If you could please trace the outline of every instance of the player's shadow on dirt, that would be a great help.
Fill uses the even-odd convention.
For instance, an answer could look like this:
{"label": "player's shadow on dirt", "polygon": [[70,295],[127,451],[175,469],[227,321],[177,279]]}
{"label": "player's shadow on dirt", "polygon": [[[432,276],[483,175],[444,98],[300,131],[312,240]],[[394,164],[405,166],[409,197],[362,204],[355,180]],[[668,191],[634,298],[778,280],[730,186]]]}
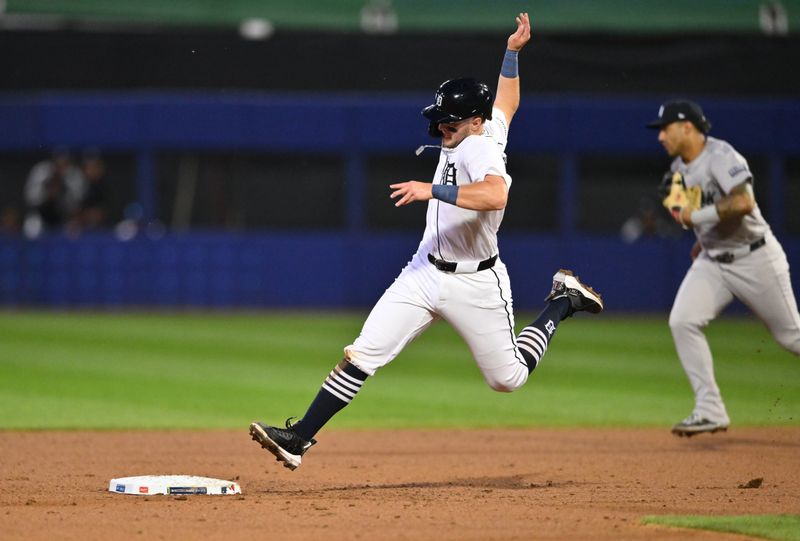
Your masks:
{"label": "player's shadow on dirt", "polygon": [[708,437],[701,439],[698,437],[688,438],[684,451],[695,451],[699,449],[706,450],[716,450],[727,449],[744,446],[744,447],[795,448],[800,448],[800,442],[778,441],[763,439],[724,436],[720,437],[716,435],[712,435],[713,439]]}
{"label": "player's shadow on dirt", "polygon": [[410,489],[469,488],[494,489],[507,489],[524,490],[571,486],[577,484],[572,481],[550,481],[550,480],[535,482],[530,481],[530,476],[522,475],[513,476],[468,478],[434,482],[417,482],[382,484],[364,484],[333,487],[322,490],[326,492],[358,490],[387,490]]}

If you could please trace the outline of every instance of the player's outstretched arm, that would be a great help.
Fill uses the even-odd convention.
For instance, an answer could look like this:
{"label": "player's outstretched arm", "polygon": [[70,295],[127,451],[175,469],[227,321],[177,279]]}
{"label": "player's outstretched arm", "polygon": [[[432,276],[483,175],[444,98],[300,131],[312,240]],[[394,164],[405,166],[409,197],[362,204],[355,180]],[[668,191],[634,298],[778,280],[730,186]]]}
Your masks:
{"label": "player's outstretched arm", "polygon": [[434,194],[434,187],[431,183],[416,181],[409,181],[390,185],[392,199],[397,199],[394,206],[399,207],[418,201],[426,201],[436,198],[462,208],[481,211],[500,210],[506,207],[508,192],[508,188],[504,178],[496,175],[487,175],[482,181],[462,186],[448,185],[435,185],[441,191]]}
{"label": "player's outstretched arm", "polygon": [[517,27],[515,32],[508,37],[507,48],[504,58],[499,78],[494,106],[503,112],[509,124],[517,110],[520,102],[520,83],[518,74],[517,55],[530,39],[531,35],[531,28],[528,13],[521,13],[516,17]]}

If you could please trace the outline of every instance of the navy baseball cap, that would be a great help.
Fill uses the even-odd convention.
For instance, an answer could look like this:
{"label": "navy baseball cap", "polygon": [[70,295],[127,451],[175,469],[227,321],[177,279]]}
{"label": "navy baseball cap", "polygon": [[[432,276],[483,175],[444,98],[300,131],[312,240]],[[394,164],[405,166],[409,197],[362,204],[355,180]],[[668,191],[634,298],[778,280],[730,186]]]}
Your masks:
{"label": "navy baseball cap", "polygon": [[661,129],[674,122],[681,121],[686,121],[690,122],[700,131],[706,135],[711,129],[711,124],[705,116],[701,108],[697,103],[687,100],[677,99],[675,100],[670,100],[662,104],[659,109],[658,118],[647,124],[647,128],[657,129]]}

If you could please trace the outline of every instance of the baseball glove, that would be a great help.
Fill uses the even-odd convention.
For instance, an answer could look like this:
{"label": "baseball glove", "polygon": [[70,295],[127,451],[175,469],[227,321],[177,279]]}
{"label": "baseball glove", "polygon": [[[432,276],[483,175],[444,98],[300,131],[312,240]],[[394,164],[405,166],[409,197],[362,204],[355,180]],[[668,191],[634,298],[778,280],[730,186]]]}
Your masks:
{"label": "baseball glove", "polygon": [[666,172],[658,191],[662,198],[662,205],[679,221],[679,216],[684,207],[688,207],[692,210],[699,209],[701,204],[701,197],[702,193],[699,186],[687,187],[682,174],[678,172]]}

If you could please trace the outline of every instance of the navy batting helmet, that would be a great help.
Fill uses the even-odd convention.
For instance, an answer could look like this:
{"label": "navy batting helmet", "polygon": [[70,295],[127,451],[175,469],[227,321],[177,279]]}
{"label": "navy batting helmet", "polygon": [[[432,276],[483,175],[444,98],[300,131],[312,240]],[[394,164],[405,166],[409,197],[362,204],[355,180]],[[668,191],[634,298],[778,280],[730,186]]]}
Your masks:
{"label": "navy batting helmet", "polygon": [[471,78],[461,78],[446,81],[441,84],[435,95],[435,102],[422,110],[423,116],[429,120],[429,134],[434,137],[440,137],[441,133],[438,129],[438,124],[455,122],[476,116],[480,116],[485,120],[492,118],[493,94],[486,84]]}

